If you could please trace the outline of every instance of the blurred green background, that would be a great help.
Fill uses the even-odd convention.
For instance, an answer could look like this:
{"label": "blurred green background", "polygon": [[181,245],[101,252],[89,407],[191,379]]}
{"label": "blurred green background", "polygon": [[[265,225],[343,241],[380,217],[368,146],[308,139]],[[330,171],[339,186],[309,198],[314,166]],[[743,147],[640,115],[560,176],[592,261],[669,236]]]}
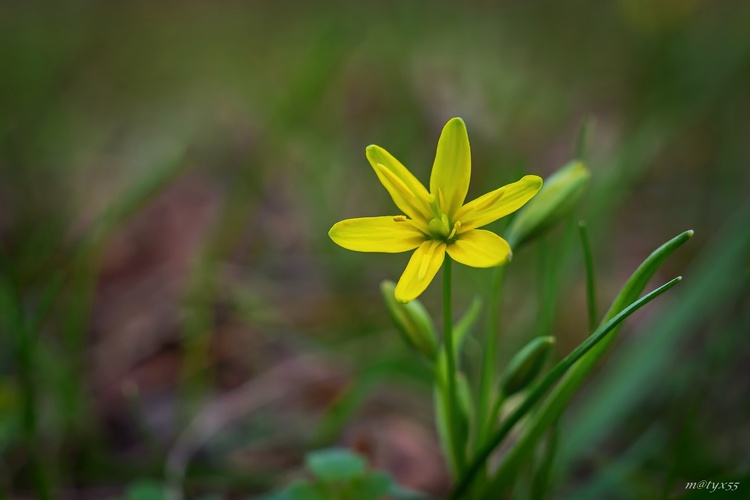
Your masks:
{"label": "blurred green background", "polygon": [[[684,496],[687,480],[741,481],[736,499],[750,486],[750,293],[750,4],[744,1],[622,0],[611,2],[337,2],[320,4],[292,0],[276,2],[0,2],[0,487],[6,498],[146,498],[139,493],[161,485],[192,498],[250,498],[298,478],[306,450],[337,444],[353,448],[407,486],[441,496],[449,487],[432,422],[430,374],[401,343],[379,298],[379,282],[399,277],[409,255],[356,254],[336,247],[326,234],[332,224],[344,218],[396,213],[363,155],[368,143],[383,145],[426,183],[441,126],[454,115],[467,122],[473,155],[471,198],[528,173],[548,175],[572,158],[578,128],[592,119],[586,155],[592,176],[588,194],[574,215],[536,245],[518,252],[509,270],[503,313],[503,360],[535,334],[555,334],[560,358],[587,336],[585,281],[575,222],[586,219],[592,241],[602,311],[635,267],[658,245],[685,229],[695,229],[695,238],[666,263],[652,287],[680,274],[685,282],[629,320],[614,349],[564,416],[551,498],[675,498]],[[489,272],[457,266],[456,312],[488,288]],[[429,310],[439,315],[439,290],[434,286],[422,297]],[[469,372],[480,356],[478,343],[466,361]]]}

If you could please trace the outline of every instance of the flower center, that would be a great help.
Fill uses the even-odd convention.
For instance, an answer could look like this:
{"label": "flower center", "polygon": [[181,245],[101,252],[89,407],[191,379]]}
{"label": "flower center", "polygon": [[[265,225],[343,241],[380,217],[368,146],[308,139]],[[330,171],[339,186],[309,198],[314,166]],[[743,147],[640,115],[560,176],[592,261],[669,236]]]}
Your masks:
{"label": "flower center", "polygon": [[428,226],[429,235],[435,240],[442,240],[449,244],[457,240],[457,233],[461,227],[461,221],[452,222],[448,216],[441,209],[442,192],[438,189],[438,198],[431,194],[429,200],[429,205],[432,212],[433,218],[429,221]]}
{"label": "flower center", "polygon": [[430,235],[433,239],[446,241],[448,243],[453,243],[456,239],[457,233],[461,227],[461,222],[457,221],[451,225],[451,222],[446,214],[441,213],[439,217],[436,217],[430,220],[428,227]]}

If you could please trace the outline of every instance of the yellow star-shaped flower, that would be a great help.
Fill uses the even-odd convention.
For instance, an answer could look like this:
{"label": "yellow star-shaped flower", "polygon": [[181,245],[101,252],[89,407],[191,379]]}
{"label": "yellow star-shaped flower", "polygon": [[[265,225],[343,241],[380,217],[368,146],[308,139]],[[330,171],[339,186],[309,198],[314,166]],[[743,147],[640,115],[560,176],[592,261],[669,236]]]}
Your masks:
{"label": "yellow star-shaped flower", "polygon": [[469,185],[471,170],[470,148],[466,127],[462,119],[453,117],[444,127],[439,140],[430,179],[430,192],[400,162],[381,147],[372,144],[366,150],[366,155],[381,182],[389,192],[396,205],[405,215],[386,216],[349,219],[336,223],[329,232],[331,239],[340,246],[353,251],[397,253],[416,249],[396,286],[395,297],[401,302],[408,302],[418,297],[427,287],[443,263],[446,252],[456,261],[469,266],[483,268],[501,265],[511,258],[511,248],[503,238],[489,231],[477,229],[517,210],[530,200],[542,187],[542,178],[529,174],[518,181],[490,192],[464,205]]}

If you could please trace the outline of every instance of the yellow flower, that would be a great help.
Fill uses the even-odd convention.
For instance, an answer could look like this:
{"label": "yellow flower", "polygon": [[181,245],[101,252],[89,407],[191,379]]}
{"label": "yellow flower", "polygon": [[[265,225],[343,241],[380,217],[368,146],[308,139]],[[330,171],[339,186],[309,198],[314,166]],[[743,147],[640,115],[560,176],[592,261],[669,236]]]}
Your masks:
{"label": "yellow flower", "polygon": [[336,223],[329,232],[331,239],[340,246],[353,251],[397,253],[416,249],[396,286],[395,297],[401,302],[408,302],[418,297],[427,287],[441,267],[446,251],[452,259],[468,266],[483,268],[501,265],[511,258],[511,248],[503,238],[489,231],[478,229],[519,209],[537,193],[542,185],[542,178],[529,174],[516,182],[502,187],[464,204],[469,185],[471,170],[470,148],[466,128],[462,118],[452,118],[444,127],[439,140],[431,174],[429,191],[396,159],[380,146],[372,145],[366,149],[366,156],[381,182],[389,192],[396,205],[405,215],[386,216],[349,219]]}

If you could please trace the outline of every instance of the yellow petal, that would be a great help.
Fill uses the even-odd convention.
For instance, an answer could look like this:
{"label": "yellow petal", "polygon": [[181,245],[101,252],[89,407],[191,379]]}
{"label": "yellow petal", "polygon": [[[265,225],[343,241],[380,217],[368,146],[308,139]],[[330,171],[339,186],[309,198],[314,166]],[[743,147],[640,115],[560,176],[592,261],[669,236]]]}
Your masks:
{"label": "yellow petal", "polygon": [[526,203],[541,189],[542,179],[535,175],[527,175],[515,183],[509,184],[482,196],[468,203],[459,209],[454,218],[462,223],[462,232],[486,225],[519,209]]}
{"label": "yellow petal", "polygon": [[408,251],[418,247],[426,238],[425,234],[416,228],[411,221],[401,216],[383,216],[379,217],[373,217],[349,219],[337,223],[329,230],[329,235],[334,242],[347,249],[362,252],[373,252],[396,253]]}
{"label": "yellow petal", "polygon": [[417,221],[424,221],[425,227],[427,222],[426,217],[430,215],[429,205],[427,201],[429,194],[426,189],[400,162],[384,149],[375,145],[366,147],[366,157],[375,171],[380,181],[388,191],[397,207],[411,218]]}
{"label": "yellow petal", "polygon": [[509,260],[511,256],[511,249],[509,245],[504,239],[492,232],[484,230],[471,230],[462,234],[455,242],[447,246],[447,251],[451,258],[458,262],[471,267],[483,268],[497,266]]}
{"label": "yellow petal", "polygon": [[439,140],[430,180],[430,192],[437,198],[442,210],[450,219],[456,213],[463,204],[468,191],[471,169],[470,147],[466,127],[461,118],[452,118],[444,127]]}
{"label": "yellow petal", "polygon": [[406,303],[417,298],[428,286],[443,263],[446,246],[444,242],[433,240],[429,240],[422,243],[412,256],[395,289],[395,298],[400,302]]}

